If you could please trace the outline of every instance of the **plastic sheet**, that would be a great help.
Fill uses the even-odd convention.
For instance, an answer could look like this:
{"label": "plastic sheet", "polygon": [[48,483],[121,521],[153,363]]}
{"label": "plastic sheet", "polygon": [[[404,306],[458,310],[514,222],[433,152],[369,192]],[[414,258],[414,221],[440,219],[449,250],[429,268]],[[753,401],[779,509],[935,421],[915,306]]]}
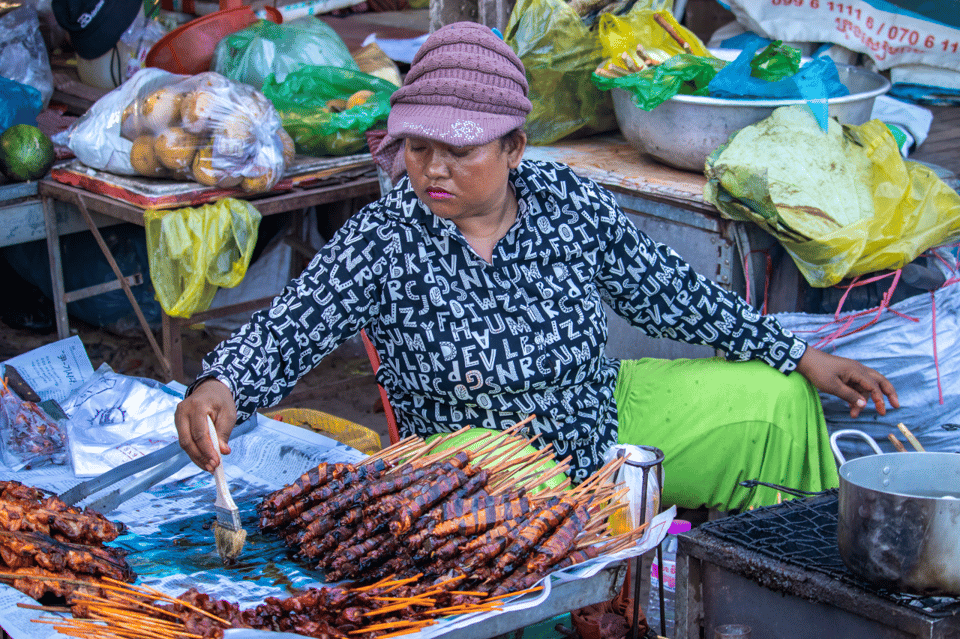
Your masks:
{"label": "plastic sheet", "polygon": [[96,476],[132,459],[142,456],[176,440],[177,434],[173,419],[175,409],[181,398],[164,389],[160,382],[117,374],[108,364],[102,364],[91,377],[62,403],[63,411],[70,416],[69,449],[72,466],[76,477]]}
{"label": "plastic sheet", "polygon": [[36,119],[43,108],[42,97],[38,89],[0,76],[0,133],[17,124],[25,124],[36,126]]}
{"label": "plastic sheet", "polygon": [[[885,416],[863,414],[856,419],[850,417],[847,403],[832,395],[821,393],[822,405],[829,430],[858,429],[873,437],[886,451],[893,452],[886,437],[891,433],[900,436],[896,424],[904,423],[929,452],[960,452],[960,395],[956,392],[960,376],[960,274],[955,248],[934,248],[941,270],[948,279],[946,284],[932,293],[913,296],[885,308],[830,314],[784,313],[775,316],[781,324],[812,344],[835,355],[854,359],[883,373],[897,389],[900,408],[888,411]],[[849,458],[872,453],[863,441],[852,438],[841,438],[838,442],[842,453]]]}
{"label": "plastic sheet", "polygon": [[842,125],[831,118],[828,131],[822,131],[810,111],[802,106],[779,107],[769,118],[736,133],[707,159],[704,199],[718,207],[725,218],[755,223],[775,237],[790,255],[810,286],[829,287],[848,277],[901,268],[927,250],[960,236],[960,195],[923,164],[903,161],[895,138],[880,120],[872,120],[860,126]]}
{"label": "plastic sheet", "polygon": [[293,161],[294,147],[270,101],[253,88],[213,72],[182,76],[148,67],[100,99],[69,130],[67,138],[69,147],[84,165],[118,174],[194,181],[206,186],[238,187],[249,193],[265,192],[271,189],[282,176],[286,166]]}
{"label": "plastic sheet", "polygon": [[261,215],[249,202],[232,198],[224,198],[215,203],[195,208],[190,207],[174,210],[146,210],[144,218],[150,265],[150,272],[157,298],[166,313],[174,317],[188,318],[194,313],[207,309],[219,287],[233,287],[240,283],[249,265],[256,242]]}
{"label": "plastic sheet", "polygon": [[305,65],[333,66],[353,70],[359,70],[346,45],[337,33],[323,21],[311,15],[289,22],[278,24],[263,20],[226,37],[217,44],[211,64],[211,70],[237,81],[260,89],[269,75],[274,74],[277,81],[283,82],[287,75]]}
{"label": "plastic sheet", "polygon": [[[291,135],[299,152],[313,156],[346,155],[360,152],[367,146],[365,132],[380,123],[384,125],[390,109],[389,99],[398,86],[376,76],[338,67],[309,65],[289,74],[282,82],[270,75],[264,83],[263,92],[273,103],[280,115],[284,127]],[[370,93],[361,104],[350,107],[349,99],[361,91]]]}
{"label": "plastic sheet", "polygon": [[783,47],[779,40],[764,47],[764,41],[759,40],[751,47],[745,48],[737,58],[719,70],[707,87],[710,96],[722,98],[748,99],[802,99],[808,101],[821,127],[826,129],[828,116],[827,99],[849,95],[849,89],[840,81],[836,65],[829,57],[819,57],[800,67],[798,59],[795,67],[790,50],[794,51],[799,59],[799,50]]}

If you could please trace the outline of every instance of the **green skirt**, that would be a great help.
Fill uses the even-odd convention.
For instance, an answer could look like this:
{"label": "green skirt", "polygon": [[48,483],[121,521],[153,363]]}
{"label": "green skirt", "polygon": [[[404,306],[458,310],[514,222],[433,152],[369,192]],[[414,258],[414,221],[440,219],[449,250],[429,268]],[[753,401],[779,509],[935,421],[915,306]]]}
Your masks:
{"label": "green skirt", "polygon": [[756,480],[808,491],[819,491],[839,486],[837,469],[829,445],[829,438],[819,397],[813,386],[799,373],[785,375],[761,362],[731,362],[718,358],[662,360],[649,358],[622,361],[615,395],[618,409],[620,444],[653,445],[665,453],[663,503],[688,508],[706,507],[729,511],[777,503],[777,490],[763,487],[748,489],[737,485],[742,480]]}

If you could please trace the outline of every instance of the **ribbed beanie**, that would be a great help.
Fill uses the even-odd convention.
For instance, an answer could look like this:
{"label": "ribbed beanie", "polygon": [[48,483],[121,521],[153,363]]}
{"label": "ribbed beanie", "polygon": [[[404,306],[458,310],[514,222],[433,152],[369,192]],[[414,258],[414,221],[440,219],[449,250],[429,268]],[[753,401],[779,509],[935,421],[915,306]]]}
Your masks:
{"label": "ribbed beanie", "polygon": [[522,62],[512,49],[488,27],[472,22],[458,22],[440,28],[428,37],[416,54],[402,86],[391,97],[391,110],[388,117],[387,134],[375,155],[381,155],[378,164],[391,166],[388,171],[395,180],[402,171],[391,154],[398,152],[400,139],[413,136],[459,146],[486,144],[523,125],[532,106],[527,96],[528,86]]}

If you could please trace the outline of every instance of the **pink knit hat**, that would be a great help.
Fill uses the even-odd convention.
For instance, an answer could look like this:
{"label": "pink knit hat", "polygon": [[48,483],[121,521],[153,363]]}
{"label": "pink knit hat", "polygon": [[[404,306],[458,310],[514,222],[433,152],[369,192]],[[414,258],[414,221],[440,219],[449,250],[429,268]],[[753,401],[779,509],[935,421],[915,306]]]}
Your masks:
{"label": "pink knit hat", "polygon": [[402,159],[394,156],[402,146],[402,138],[414,136],[458,146],[486,144],[523,125],[533,105],[527,97],[528,86],[522,62],[510,47],[487,27],[474,22],[458,22],[440,28],[428,37],[415,56],[403,86],[391,95],[391,110],[388,118],[387,135],[374,153],[378,162],[396,179],[403,172]]}

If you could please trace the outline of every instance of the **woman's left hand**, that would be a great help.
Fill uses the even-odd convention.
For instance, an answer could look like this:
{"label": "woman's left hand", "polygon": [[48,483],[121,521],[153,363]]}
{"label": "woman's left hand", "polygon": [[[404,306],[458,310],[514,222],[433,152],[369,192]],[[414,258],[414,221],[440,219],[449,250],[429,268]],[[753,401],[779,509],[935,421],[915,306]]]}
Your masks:
{"label": "woman's left hand", "polygon": [[855,360],[831,355],[809,346],[798,364],[797,370],[819,390],[836,396],[849,403],[851,418],[856,418],[867,404],[869,399],[873,400],[877,411],[881,416],[886,414],[885,396],[893,408],[899,408],[899,403],[896,392],[892,384],[885,376]]}

